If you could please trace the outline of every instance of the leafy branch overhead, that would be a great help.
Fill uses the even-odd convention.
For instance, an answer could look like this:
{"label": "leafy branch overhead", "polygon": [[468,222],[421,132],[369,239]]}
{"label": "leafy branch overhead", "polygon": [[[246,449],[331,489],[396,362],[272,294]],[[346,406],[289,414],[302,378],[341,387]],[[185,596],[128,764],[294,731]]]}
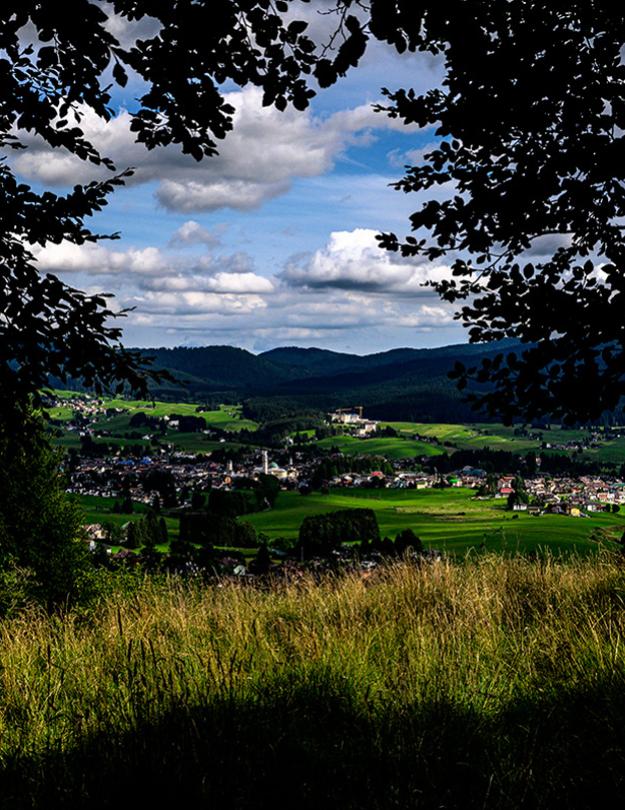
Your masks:
{"label": "leafy branch overhead", "polygon": [[408,123],[434,127],[441,140],[420,165],[409,167],[395,188],[406,193],[445,190],[423,204],[411,217],[412,236],[382,235],[381,244],[406,256],[447,257],[453,276],[434,285],[444,300],[462,303],[457,316],[468,328],[472,342],[513,338],[528,345],[521,351],[487,360],[478,368],[457,367],[455,376],[463,386],[473,381],[473,401],[508,419],[552,414],[571,421],[597,418],[603,409],[615,407],[625,392],[625,322],[622,316],[625,286],[622,218],[625,214],[622,153],[625,118],[625,69],[620,55],[625,39],[625,14],[610,3],[481,2],[465,4],[412,4],[401,1],[371,4],[371,31],[397,47],[442,53],[446,71],[442,85],[419,97],[411,89],[387,90],[387,113]]}
{"label": "leafy branch overhead", "polygon": [[[0,166],[0,384],[3,415],[23,408],[51,374],[63,379],[75,377],[97,388],[128,385],[138,393],[145,393],[149,381],[163,376],[142,366],[138,355],[121,348],[121,329],[107,325],[125,312],[113,312],[104,296],[88,296],[68,286],[52,275],[39,275],[31,246],[66,241],[76,244],[118,236],[94,234],[84,220],[104,207],[109,194],[131,174],[125,166],[109,180],[76,187],[66,196],[37,192],[18,181],[11,169],[10,151],[23,148],[19,134],[26,132],[40,136],[53,147],[62,147],[81,159],[117,171],[111,161],[88,142],[80,123],[88,109],[107,122],[113,115],[109,79],[124,87],[132,70],[147,86],[133,113],[132,130],[148,149],[174,143],[197,160],[216,153],[217,143],[232,127],[233,108],[225,102],[220,86],[226,81],[263,87],[265,103],[282,109],[289,103],[302,110],[314,92],[306,84],[313,65],[314,44],[304,35],[305,25],[296,21],[286,25],[278,12],[288,10],[288,2],[213,0],[201,4],[190,0],[155,3],[144,0],[118,0],[105,4],[76,0],[64,4],[62,14],[56,3],[31,0],[9,0],[0,11],[0,144],[7,155]],[[112,14],[129,24],[148,15],[158,22],[158,33],[124,48],[109,25]]]}

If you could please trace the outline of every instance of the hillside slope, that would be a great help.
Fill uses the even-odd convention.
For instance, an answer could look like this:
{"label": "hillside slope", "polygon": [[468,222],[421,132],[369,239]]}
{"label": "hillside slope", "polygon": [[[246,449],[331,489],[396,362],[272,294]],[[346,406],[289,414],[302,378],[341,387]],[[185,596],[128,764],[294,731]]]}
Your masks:
{"label": "hillside slope", "polygon": [[370,416],[385,419],[431,421],[460,421],[475,417],[447,375],[456,360],[470,364],[504,349],[509,350],[513,344],[477,345],[460,344],[433,349],[416,349],[404,348],[363,356],[311,348],[287,347],[275,349],[256,355],[243,349],[226,346],[145,350],[145,354],[154,357],[154,367],[168,369],[177,379],[178,383],[169,383],[157,389],[159,396],[194,398],[199,400],[221,396],[247,400],[251,410],[260,406],[277,415],[302,408],[320,410],[342,406],[363,405]]}

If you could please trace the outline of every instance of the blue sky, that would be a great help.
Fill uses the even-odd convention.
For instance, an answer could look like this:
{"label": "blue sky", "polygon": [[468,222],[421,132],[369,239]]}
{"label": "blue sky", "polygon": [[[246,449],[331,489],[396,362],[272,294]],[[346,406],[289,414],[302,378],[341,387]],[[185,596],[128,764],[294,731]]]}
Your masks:
{"label": "blue sky", "polygon": [[[220,148],[220,155],[197,164],[181,156],[173,146],[148,153],[134,142],[126,124],[141,87],[133,81],[115,97],[119,115],[108,125],[88,115],[83,124],[97,146],[116,161],[118,167],[137,166],[136,176],[126,188],[116,191],[106,209],[93,220],[93,228],[104,232],[121,231],[121,240],[92,246],[52,245],[37,252],[40,267],[83,289],[115,293],[117,306],[135,306],[124,327],[125,344],[139,346],[231,344],[258,351],[281,345],[316,346],[365,354],[400,346],[433,346],[466,340],[464,331],[453,320],[452,313],[422,282],[446,275],[447,267],[407,261],[378,249],[374,234],[386,230],[407,233],[409,213],[419,207],[419,198],[392,190],[388,185],[401,176],[403,163],[413,160],[435,139],[433,132],[404,127],[382,114],[373,114],[370,105],[381,98],[380,87],[413,86],[421,91],[437,83],[440,68],[432,57],[410,55],[401,57],[375,42],[361,66],[333,88],[320,92],[307,112],[263,110],[257,89],[233,90],[230,99],[237,109],[235,128]],[[38,187],[58,189],[94,178],[94,169],[33,139],[13,161],[20,175]],[[315,27],[326,22],[310,19]]]}

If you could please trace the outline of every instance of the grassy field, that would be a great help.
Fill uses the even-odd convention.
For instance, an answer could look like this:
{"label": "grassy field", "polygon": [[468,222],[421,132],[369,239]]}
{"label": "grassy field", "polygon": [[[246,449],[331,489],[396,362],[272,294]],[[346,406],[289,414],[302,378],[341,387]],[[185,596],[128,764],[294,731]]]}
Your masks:
{"label": "grassy field", "polygon": [[590,536],[605,532],[605,538],[619,539],[625,530],[625,516],[603,513],[587,518],[578,518],[562,515],[545,515],[538,517],[506,511],[504,500],[474,500],[474,491],[464,489],[390,490],[334,489],[327,495],[315,493],[307,496],[288,492],[281,493],[273,510],[245,516],[258,530],[272,537],[296,538],[303,519],[307,516],[342,508],[366,507],[375,510],[381,533],[394,536],[401,528],[412,528],[426,545],[455,554],[463,554],[469,549],[485,546],[487,550],[511,553],[545,548],[557,551],[596,552],[600,544]]}
{"label": "grassy field", "polygon": [[[138,521],[143,518],[148,510],[148,506],[144,504],[135,502],[133,506],[133,514],[119,514],[111,511],[117,499],[94,496],[81,495],[73,497],[78,503],[83,513],[85,522],[89,524],[99,523],[103,525],[109,524],[120,527],[129,522]],[[177,538],[179,533],[179,520],[165,516],[170,541]],[[158,550],[166,552],[167,547],[159,546]]]}
{"label": "grassy field", "polygon": [[[236,432],[246,429],[252,431],[258,428],[257,423],[242,417],[241,406],[231,405],[222,405],[219,409],[198,413],[197,405],[189,403],[173,403],[118,399],[106,399],[104,407],[113,408],[123,408],[128,412],[107,417],[103,415],[94,420],[92,427],[118,435],[106,436],[95,440],[95,444],[106,444],[118,448],[128,446],[145,445],[149,453],[149,441],[142,438],[130,438],[123,434],[135,434],[148,435],[152,431],[145,427],[131,427],[130,421],[134,413],[143,412],[149,416],[184,415],[202,416],[205,420],[208,428],[215,427],[225,431]],[[177,449],[197,453],[207,453],[217,449],[239,449],[242,445],[237,442],[220,442],[201,433],[185,433],[171,430],[160,439],[164,443],[172,443]],[[64,448],[79,448],[81,444],[79,434],[74,431],[63,430],[62,435],[53,439],[54,446]],[[73,415],[73,409],[69,403],[47,411],[50,418],[62,421],[70,421]],[[66,392],[57,392],[64,396]]]}
{"label": "grassy field", "polygon": [[[333,489],[329,495],[313,494],[306,496],[291,492],[282,492],[272,510],[245,515],[243,519],[271,538],[283,537],[295,540],[304,517],[338,509],[360,507],[372,508],[376,513],[382,535],[394,536],[402,528],[412,528],[426,545],[456,555],[464,555],[470,548],[510,554],[546,549],[556,552],[596,553],[603,545],[614,547],[610,540],[619,540],[625,529],[625,515],[600,513],[588,518],[576,518],[560,515],[529,516],[523,513],[511,513],[505,510],[503,500],[476,501],[471,490],[456,489],[436,490],[381,490]],[[85,515],[85,522],[122,525],[130,520],[139,520],[148,508],[142,504],[135,504],[135,512],[130,515],[115,514],[112,510],[114,499],[90,496],[76,496]],[[178,536],[178,519],[166,518],[170,540]]]}
{"label": "grassy field", "polygon": [[217,410],[197,412],[197,404],[187,403],[146,402],[123,400],[106,400],[105,406],[111,408],[123,408],[128,410],[128,414],[122,414],[98,420],[94,426],[113,430],[128,430],[130,419],[134,413],[143,412],[148,416],[158,417],[169,416],[175,414],[185,416],[201,416],[206,422],[207,428],[214,427],[227,431],[256,430],[258,426],[257,422],[243,418],[241,414],[241,406],[231,405],[223,405]]}
{"label": "grassy field", "polygon": [[379,455],[394,459],[439,455],[443,449],[426,442],[404,438],[383,438],[361,439],[350,436],[334,436],[323,439],[317,443],[318,447],[328,450],[333,447],[337,447],[341,452],[351,455]]}
{"label": "grassy field", "polygon": [[[129,423],[133,413],[142,412],[149,416],[162,417],[174,414],[186,416],[202,416],[209,427],[216,427],[226,431],[256,430],[258,426],[256,422],[242,417],[240,405],[222,405],[216,410],[198,412],[196,403],[135,400],[116,398],[104,398],[102,408],[122,408],[127,412],[108,417],[103,416],[95,421],[94,427],[116,431],[126,431],[131,430]],[[49,416],[54,419],[69,421],[73,415],[71,400],[81,395],[72,392],[56,391],[57,396],[68,400],[67,404],[47,409]]]}
{"label": "grassy field", "polygon": [[[416,434],[436,438],[441,442],[449,442],[459,449],[476,449],[488,447],[494,450],[504,450],[516,453],[526,453],[530,451],[540,451],[542,441],[554,444],[564,444],[588,438],[589,434],[588,430],[566,429],[554,426],[549,430],[531,430],[532,433],[540,434],[540,440],[514,435],[515,428],[488,423],[467,425],[455,424],[404,422],[384,422],[383,425],[389,425],[405,438]],[[583,451],[582,457],[587,460],[619,464],[625,463],[625,438],[601,441],[597,447]]]}
{"label": "grassy field", "polygon": [[514,429],[499,425],[486,424],[482,425],[470,425],[435,423],[389,422],[383,424],[388,425],[404,436],[420,435],[435,438],[442,442],[449,442],[460,449],[476,449],[485,447],[523,453],[539,447],[539,442],[514,435]]}
{"label": "grassy field", "polygon": [[625,438],[620,438],[611,440],[601,443],[600,447],[585,450],[583,454],[583,458],[619,464],[625,463]]}
{"label": "grassy field", "polygon": [[15,810],[29,808],[109,808],[134,806],[139,790],[143,807],[277,808],[363,810],[451,808],[475,810],[620,807],[625,791],[625,570],[620,562],[604,559],[533,562],[488,555],[459,564],[395,565],[367,577],[347,575],[316,583],[306,578],[266,589],[225,582],[212,586],[167,580],[121,581],[122,590],[97,599],[97,610],[48,616],[35,610],[0,623],[0,807]]}
{"label": "grassy field", "polygon": [[407,437],[416,434],[436,438],[442,442],[450,442],[461,449],[469,449],[487,447],[521,453],[539,449],[541,441],[556,443],[563,443],[575,441],[585,438],[589,435],[587,430],[564,429],[554,426],[549,430],[531,429],[531,433],[540,435],[540,439],[529,438],[515,435],[515,427],[488,423],[459,424],[402,422],[386,422],[382,425],[388,425]]}

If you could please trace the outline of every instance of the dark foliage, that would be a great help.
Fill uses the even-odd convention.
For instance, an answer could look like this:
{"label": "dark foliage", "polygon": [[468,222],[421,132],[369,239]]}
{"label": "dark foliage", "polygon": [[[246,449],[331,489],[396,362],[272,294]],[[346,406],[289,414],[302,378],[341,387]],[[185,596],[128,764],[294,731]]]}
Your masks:
{"label": "dark foliage", "polygon": [[[529,453],[525,457],[508,451],[479,448],[472,450],[457,450],[451,455],[444,454],[431,457],[422,462],[426,468],[444,473],[460,469],[465,466],[482,469],[488,472],[531,475],[537,470],[535,453]],[[550,453],[541,454],[541,472],[556,475],[568,474],[576,476],[600,473],[602,468],[610,465],[592,460],[576,459],[564,453]]]}
{"label": "dark foliage", "polygon": [[[625,38],[625,16],[620,6],[583,0],[575,2],[500,2],[489,0],[463,4],[413,3],[407,0],[371,3],[369,32],[397,49],[438,53],[444,61],[444,83],[420,96],[411,89],[385,90],[390,103],[381,109],[405,122],[434,127],[441,141],[395,186],[403,192],[426,192],[426,201],[410,218],[413,234],[402,241],[393,234],[383,234],[381,244],[406,256],[450,261],[454,278],[434,285],[444,300],[465,303],[458,314],[474,341],[494,341],[508,336],[525,342],[525,347],[473,366],[457,365],[455,376],[463,386],[470,380],[492,383],[492,390],[471,393],[472,401],[509,420],[523,413],[528,418],[547,413],[572,421],[596,418],[604,410],[614,408],[625,393],[625,335],[621,309],[625,292],[623,218],[625,211],[622,161],[625,115],[625,67],[620,56]],[[442,201],[427,191],[451,184],[457,193]]]}
{"label": "dark foliage", "polygon": [[253,548],[257,546],[256,531],[251,524],[244,522],[238,522],[234,517],[203,511],[201,512],[188,512],[180,515],[180,525],[179,542],[188,546],[192,544],[198,544],[212,548],[214,546],[246,548]]}
{"label": "dark foliage", "polygon": [[400,556],[405,554],[411,550],[420,554],[423,550],[423,544],[420,538],[416,535],[412,529],[408,528],[399,532],[396,536],[394,546],[396,554]]}
{"label": "dark foliage", "polygon": [[[154,371],[146,374],[144,357],[120,347],[121,329],[108,323],[114,316],[104,295],[87,296],[51,276],[38,273],[31,246],[66,241],[79,244],[104,238],[85,226],[85,219],[103,208],[109,193],[129,176],[129,170],[120,171],[90,143],[81,127],[81,116],[88,109],[107,122],[113,116],[108,69],[112,65],[112,82],[125,87],[131,69],[148,85],[132,113],[131,129],[148,149],[174,144],[196,159],[216,154],[216,144],[232,127],[233,108],[227,104],[219,87],[225,82],[263,87],[265,103],[284,109],[288,102],[302,110],[313,93],[305,84],[313,62],[314,44],[304,35],[305,23],[285,24],[268,0],[217,0],[202,3],[186,0],[158,4],[137,0],[115,0],[105,6],[86,0],[75,0],[61,12],[54,3],[31,0],[8,0],[0,12],[0,146],[5,152],[22,148],[21,133],[25,131],[82,159],[111,170],[110,179],[76,187],[65,196],[38,192],[18,182],[8,161],[0,165],[0,313],[0,414],[23,424],[22,412],[52,374],[57,380],[77,379],[98,390],[111,387],[145,393],[149,379],[164,379]],[[111,12],[128,22],[150,15],[162,25],[157,34],[123,47],[108,24]],[[23,28],[28,24],[34,45],[23,42]],[[288,11],[288,3],[280,2],[281,11]]]}
{"label": "dark foliage", "polygon": [[[63,480],[58,471],[59,457],[46,445],[40,421],[30,417],[28,429],[18,436],[0,438],[0,455],[4,460],[0,468],[0,578],[8,571],[16,571],[23,584],[25,598],[36,600],[49,607],[66,604],[77,598],[81,578],[90,568],[86,546],[80,539],[81,513],[65,494]],[[0,596],[0,610],[7,609],[3,592]]]}
{"label": "dark foliage", "polygon": [[379,529],[375,512],[370,509],[344,509],[324,514],[308,516],[304,519],[300,527],[296,550],[297,554],[307,559],[314,556],[327,556],[342,543],[349,542],[375,541],[380,539]]}
{"label": "dark foliage", "polygon": [[361,456],[353,456],[338,454],[334,454],[319,461],[311,476],[310,483],[313,489],[319,489],[326,483],[336,476],[348,473],[357,473],[366,474],[376,470],[389,475],[393,474],[393,466],[383,457],[365,455]]}
{"label": "dark foliage", "polygon": [[258,503],[254,493],[250,491],[240,490],[231,491],[220,489],[211,489],[209,494],[208,507],[210,512],[217,515],[233,518],[253,512],[257,511],[258,507]]}
{"label": "dark foliage", "polygon": [[177,499],[174,475],[169,470],[153,469],[149,469],[141,475],[141,483],[143,488],[146,493],[153,492],[157,492],[161,502],[166,509],[177,505]]}

